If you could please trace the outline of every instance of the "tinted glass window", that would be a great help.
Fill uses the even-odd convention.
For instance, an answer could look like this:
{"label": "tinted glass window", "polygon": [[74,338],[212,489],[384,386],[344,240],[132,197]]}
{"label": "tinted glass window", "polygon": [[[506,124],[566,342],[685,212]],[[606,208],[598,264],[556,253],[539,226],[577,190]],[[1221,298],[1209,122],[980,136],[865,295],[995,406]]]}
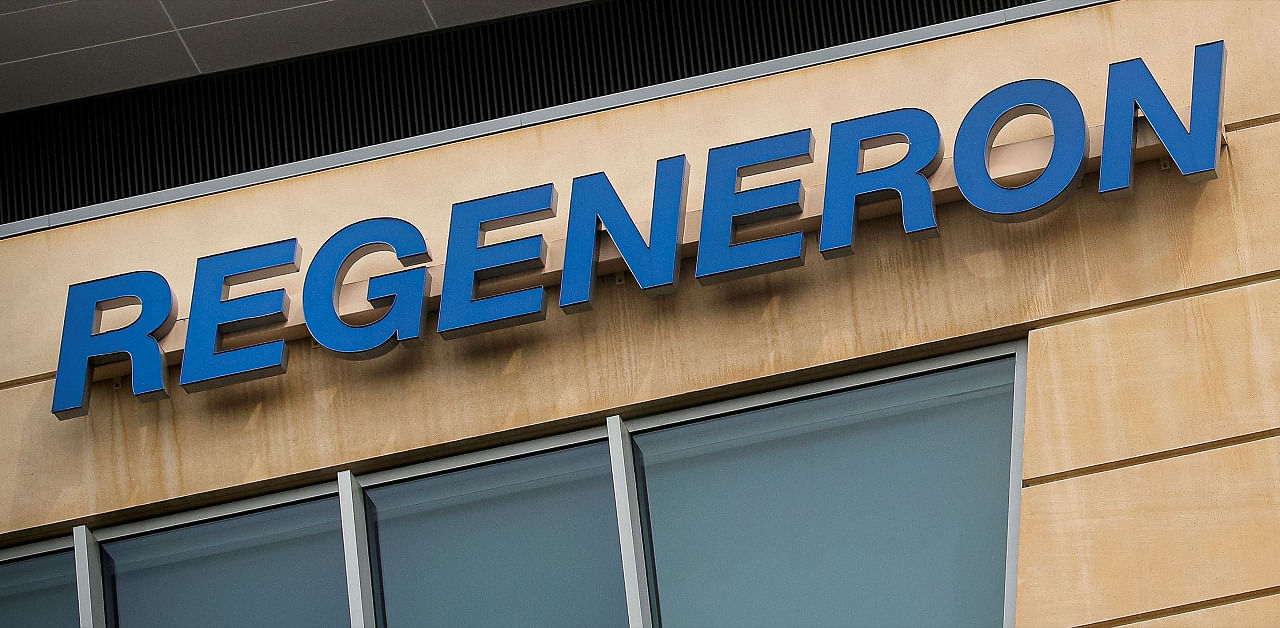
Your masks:
{"label": "tinted glass window", "polygon": [[74,559],[72,551],[68,550],[55,553],[0,564],[0,626],[13,627],[54,627],[61,626],[74,627],[79,625],[76,593]]}
{"label": "tinted glass window", "polygon": [[389,626],[622,626],[627,624],[618,532],[606,444],[595,443],[370,489],[366,492],[375,514],[386,618]]}
{"label": "tinted glass window", "polygon": [[338,499],[331,497],[158,532],[102,544],[104,568],[108,575],[108,590],[114,589],[114,604],[120,627],[231,626],[297,627],[336,626],[349,624]]}
{"label": "tinted glass window", "polygon": [[1002,624],[1013,403],[1013,361],[1004,359],[636,435],[635,441],[643,461],[660,609],[665,626],[996,626]]}

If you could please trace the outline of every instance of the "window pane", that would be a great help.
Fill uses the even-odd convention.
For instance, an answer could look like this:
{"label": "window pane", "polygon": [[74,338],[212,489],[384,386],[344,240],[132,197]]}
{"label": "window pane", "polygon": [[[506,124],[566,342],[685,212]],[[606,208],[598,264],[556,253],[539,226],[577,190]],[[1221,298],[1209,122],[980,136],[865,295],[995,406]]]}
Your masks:
{"label": "window pane", "polygon": [[104,568],[112,577],[119,625],[125,628],[140,626],[172,627],[177,626],[337,626],[349,624],[338,500],[332,497],[129,538],[102,544]]}
{"label": "window pane", "polygon": [[78,615],[73,552],[69,550],[0,564],[0,626],[19,628],[34,627],[78,626]]}
{"label": "window pane", "polygon": [[627,624],[616,516],[606,444],[596,443],[370,489],[366,493],[374,509],[386,616],[389,626],[619,626]]}
{"label": "window pane", "polygon": [[996,626],[1002,623],[1012,414],[1013,360],[1001,360],[637,435],[635,441],[643,460],[662,622],[669,626],[863,625],[920,626]]}

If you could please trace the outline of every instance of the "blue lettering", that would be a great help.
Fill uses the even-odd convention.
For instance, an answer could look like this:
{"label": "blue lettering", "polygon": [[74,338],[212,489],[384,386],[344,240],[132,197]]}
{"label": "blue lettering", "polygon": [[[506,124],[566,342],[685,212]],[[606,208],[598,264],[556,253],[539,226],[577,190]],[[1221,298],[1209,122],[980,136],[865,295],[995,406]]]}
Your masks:
{"label": "blue lettering", "polygon": [[[90,381],[89,375],[92,367],[128,359],[131,365],[133,394],[145,401],[168,398],[166,358],[158,343],[171,329],[175,323],[176,303],[168,282],[160,275],[149,271],[137,271],[73,285],[69,287],[56,378],[52,411],[60,420],[86,416]],[[99,332],[102,311],[130,304],[141,304],[141,311],[133,322],[120,329]]]}
{"label": "blue lettering", "polygon": [[[856,206],[858,202],[873,202],[892,199],[895,195],[901,199],[904,228],[910,239],[921,239],[936,236],[936,223],[932,191],[927,178],[936,171],[943,158],[940,132],[934,117],[925,111],[911,108],[886,112],[837,123],[832,126],[820,239],[820,252],[828,259],[851,253],[856,223]],[[865,150],[900,143],[909,144],[905,157],[892,165],[864,172],[860,171]]]}
{"label": "blue lettering", "polygon": [[[959,189],[968,202],[993,220],[1006,222],[1027,220],[1045,214],[1062,201],[1068,188],[1080,179],[1087,154],[1088,133],[1080,103],[1066,87],[1051,80],[1031,79],[1007,84],[989,93],[977,102],[966,115],[958,130],[954,153],[954,168]],[[987,168],[988,153],[995,138],[1009,121],[1026,114],[1046,115],[1053,124],[1053,147],[1050,159],[1042,173],[1032,182],[1013,188],[1004,187],[993,180]]]}
{"label": "blue lettering", "polygon": [[1221,118],[1224,78],[1225,46],[1223,41],[1196,46],[1194,58],[1190,128],[1185,127],[1142,59],[1135,59],[1109,65],[1104,131],[1098,189],[1102,194],[1123,196],[1128,192],[1132,176],[1132,163],[1136,109],[1140,108],[1181,173],[1196,180],[1216,179],[1221,133]]}
{"label": "blue lettering", "polygon": [[799,179],[748,190],[740,190],[743,177],[812,162],[812,131],[805,129],[784,134],[717,148],[709,151],[696,273],[698,279],[703,285],[803,265],[804,240],[802,233],[796,232],[737,244],[733,243],[735,229],[744,224],[798,214],[802,211],[803,187]]}
{"label": "blue lettering", "polygon": [[334,235],[319,249],[306,274],[303,291],[303,311],[308,330],[317,343],[347,359],[363,359],[382,355],[394,347],[397,341],[420,339],[429,279],[425,266],[372,277],[368,281],[367,298],[373,306],[390,308],[377,321],[363,325],[350,325],[340,319],[338,312],[338,290],[349,269],[364,256],[377,251],[392,252],[404,266],[429,262],[430,257],[425,240],[418,229],[408,222],[395,218],[384,217],[364,220],[345,227]]}
{"label": "blue lettering", "polygon": [[477,299],[476,280],[545,267],[546,245],[542,236],[537,235],[481,247],[484,231],[554,216],[555,193],[552,183],[540,186],[456,204],[453,208],[448,243],[448,256],[442,290],[438,330],[445,338],[453,338],[483,331],[543,320],[545,316],[544,288],[539,286]]}
{"label": "blue lettering", "polygon": [[285,322],[289,299],[282,288],[231,299],[227,298],[231,286],[294,272],[299,268],[300,249],[295,238],[201,258],[197,260],[190,315],[180,379],[181,385],[188,393],[284,373],[287,365],[287,346],[283,339],[230,350],[219,350],[220,334]]}
{"label": "blue lettering", "polygon": [[688,170],[687,161],[683,155],[657,161],[649,241],[647,246],[604,172],[575,178],[573,182],[559,306],[570,313],[590,309],[596,271],[599,227],[603,227],[613,240],[626,264],[642,289],[646,291],[666,291],[674,288],[678,279],[679,256],[678,249],[685,209],[684,204]]}

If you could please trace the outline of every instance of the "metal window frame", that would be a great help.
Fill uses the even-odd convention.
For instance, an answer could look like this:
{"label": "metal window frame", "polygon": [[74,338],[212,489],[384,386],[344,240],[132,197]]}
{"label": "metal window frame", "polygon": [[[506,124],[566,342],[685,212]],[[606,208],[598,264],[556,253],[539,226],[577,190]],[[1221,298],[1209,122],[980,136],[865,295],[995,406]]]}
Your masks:
{"label": "metal window frame", "polygon": [[509,116],[210,180],[35,217],[0,225],[0,239],[143,209],[373,160],[498,133],[749,80],[1036,18],[1106,3],[1115,0],[1042,0],[1029,5],[987,13],[776,59]]}
{"label": "metal window frame", "polygon": [[376,628],[378,624],[370,551],[370,538],[367,527],[368,523],[365,507],[365,498],[362,485],[348,469],[338,473],[340,510],[349,613],[352,628]]}
{"label": "metal window frame", "polygon": [[75,528],[72,535],[0,550],[0,563],[71,549],[75,556],[78,603],[82,628],[106,628],[105,595],[99,543],[171,529],[325,497],[338,496],[351,625],[357,628],[373,628],[377,621],[367,522],[364,515],[363,488],[426,477],[594,442],[607,442],[616,508],[629,625],[635,628],[650,628],[660,624],[650,601],[651,565],[647,564],[645,532],[640,516],[641,505],[631,439],[632,434],[803,400],[809,398],[904,379],[987,361],[1014,358],[1014,411],[1012,416],[1004,595],[1004,626],[1013,627],[1015,614],[1025,403],[1027,380],[1027,339],[1023,339],[706,404],[625,420],[619,415],[610,416],[603,425],[356,476],[346,469],[336,474],[335,480],[299,488],[92,530],[82,525]]}
{"label": "metal window frame", "polygon": [[[106,615],[107,601],[106,573],[102,569],[101,543],[109,541],[153,533],[331,496],[338,494],[339,482],[335,480],[318,484],[155,517],[91,530],[84,525],[75,526],[72,537],[75,556],[77,595],[81,628],[108,628],[111,621]],[[342,521],[345,547],[345,522]]]}
{"label": "metal window frame", "polygon": [[[802,400],[808,398],[906,379],[973,364],[1007,358],[1014,359],[1013,412],[1010,425],[1011,435],[1003,610],[1003,627],[1012,628],[1015,624],[1016,608],[1018,547],[1021,503],[1028,341],[1024,339],[914,361],[839,377],[774,390],[684,409],[676,410],[621,422],[629,435]],[[623,539],[624,547],[629,542],[637,548],[642,539]],[[619,518],[623,514],[619,505]]]}
{"label": "metal window frame", "polygon": [[82,628],[107,628],[106,605],[105,601],[104,574],[101,559],[101,550],[95,534],[82,524],[73,528],[73,536],[76,582],[79,623]]}
{"label": "metal window frame", "polygon": [[[920,376],[982,362],[1010,358],[1014,359],[1013,414],[1010,418],[1011,440],[1003,614],[1005,627],[1014,626],[1017,579],[1018,530],[1020,515],[1026,377],[1027,341],[1023,339],[842,376],[631,419],[612,414],[604,425],[353,477],[353,482],[365,488],[422,478],[593,442],[607,441],[617,514],[629,627],[650,628],[661,623],[653,614],[649,586],[651,565],[647,564],[644,534],[639,516],[640,503],[630,437],[634,434],[797,401],[823,395]],[[367,574],[359,568],[359,556],[348,555],[348,573]],[[358,603],[352,599],[353,618]],[[360,583],[361,590],[370,583]]]}
{"label": "metal window frame", "polygon": [[363,488],[367,489],[382,485],[415,479],[463,469],[589,443],[608,440],[605,426],[598,426],[475,451],[386,470],[359,475],[355,478]]}
{"label": "metal window frame", "polygon": [[1025,443],[1025,423],[1026,393],[1028,386],[1028,340],[1024,338],[1013,343],[1015,364],[1014,381],[1014,414],[1011,427],[1012,432],[1009,480],[1009,497],[1006,542],[1006,568],[1004,588],[1005,593],[1003,627],[1014,628],[1016,621],[1016,598],[1018,582],[1018,565],[1021,501],[1023,482],[1023,458]]}
{"label": "metal window frame", "polygon": [[[67,551],[71,551],[74,565],[77,596],[77,612],[82,626],[84,626],[85,609],[81,600],[81,554],[75,533],[69,536],[57,537],[23,545],[0,549],[0,567],[5,564]],[[90,601],[90,617],[92,617],[92,601]],[[87,596],[83,599],[91,600],[91,596]]]}
{"label": "metal window frame", "polygon": [[1026,340],[1009,342],[902,363],[847,375],[806,383],[702,405],[626,420],[629,431],[634,434],[687,422],[697,421],[809,398],[917,376],[961,366],[1025,354]]}
{"label": "metal window frame", "polygon": [[21,545],[0,549],[0,564],[31,558],[47,554],[73,549],[73,536],[67,535]]}
{"label": "metal window frame", "polygon": [[[338,494],[338,483],[336,480],[290,490],[267,494],[185,511],[94,529],[77,526],[76,531],[84,529],[88,543],[76,545],[77,557],[77,589],[80,598],[81,628],[108,628],[111,620],[96,612],[107,607],[106,576],[101,567],[101,543],[164,531],[331,496]],[[87,569],[85,573],[81,573],[82,560]],[[86,554],[85,559],[80,557],[81,552]],[[97,623],[100,616],[102,623]],[[96,571],[91,567],[97,565]]]}
{"label": "metal window frame", "polygon": [[431,477],[587,444],[609,441],[610,473],[616,483],[617,469],[613,454],[611,437],[606,426],[597,426],[533,439],[356,476],[345,470],[339,473],[340,497],[344,500],[342,510],[349,608],[352,628],[375,628],[378,624],[379,592],[374,591],[374,576],[369,555],[378,548],[370,548],[370,538],[363,500],[365,489]]}
{"label": "metal window frame", "polygon": [[142,520],[93,529],[93,533],[99,542],[106,542],[210,521],[339,494],[336,476],[334,480],[295,489],[257,496],[191,510],[162,515]]}
{"label": "metal window frame", "polygon": [[651,592],[649,587],[652,571],[645,545],[646,538],[641,512],[643,506],[636,475],[643,470],[638,470],[634,460],[634,446],[628,429],[618,414],[607,418],[607,427],[609,438],[609,450],[620,543],[629,628],[652,628],[659,623],[654,616]]}

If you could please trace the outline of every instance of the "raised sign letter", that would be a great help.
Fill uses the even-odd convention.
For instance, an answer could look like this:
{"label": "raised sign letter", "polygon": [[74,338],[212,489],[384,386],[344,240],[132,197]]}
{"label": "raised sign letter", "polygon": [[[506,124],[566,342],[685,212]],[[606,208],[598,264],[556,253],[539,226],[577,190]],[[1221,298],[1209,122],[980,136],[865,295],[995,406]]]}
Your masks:
{"label": "raised sign letter", "polygon": [[1224,41],[1196,45],[1194,57],[1190,129],[1186,128],[1143,61],[1135,59],[1110,65],[1106,99],[1105,121],[1098,190],[1105,195],[1123,195],[1128,192],[1132,176],[1132,162],[1135,109],[1140,108],[1181,173],[1198,181],[1216,178],[1220,143],[1225,51]]}
{"label": "raised sign letter", "polygon": [[804,239],[800,231],[738,244],[733,243],[734,230],[740,225],[802,213],[803,187],[799,179],[748,190],[740,190],[743,177],[812,162],[813,139],[809,128],[789,133],[716,148],[709,151],[696,273],[697,278],[703,285],[803,265]]}
{"label": "raised sign letter", "polygon": [[[858,201],[874,202],[900,196],[904,228],[909,239],[921,239],[936,236],[936,224],[932,192],[927,177],[934,173],[943,159],[940,132],[935,119],[926,111],[908,108],[881,113],[832,124],[825,197],[820,236],[820,252],[828,259],[851,253],[856,223],[856,205]],[[864,150],[906,142],[909,150],[902,159],[892,165],[860,173]]]}
{"label": "raised sign letter", "polygon": [[567,313],[590,309],[596,271],[599,226],[603,226],[613,240],[626,264],[642,289],[655,292],[674,289],[678,278],[678,248],[684,213],[684,204],[688,167],[684,155],[657,161],[649,239],[647,246],[604,172],[575,178],[572,187],[565,256],[559,304]]}
{"label": "raised sign letter", "polygon": [[307,329],[318,343],[345,358],[360,359],[382,355],[394,347],[396,342],[420,338],[429,277],[424,266],[371,277],[368,282],[367,300],[376,307],[390,307],[376,322],[358,326],[345,323],[338,316],[338,289],[351,266],[366,255],[378,251],[392,252],[406,266],[431,261],[427,246],[420,231],[410,223],[396,218],[384,217],[364,220],[345,227],[327,240],[317,253],[306,274],[303,291],[303,308]]}
{"label": "raised sign letter", "polygon": [[552,184],[545,185],[455,204],[453,208],[439,316],[438,331],[447,339],[484,331],[543,320],[545,316],[544,288],[539,286],[484,298],[476,298],[476,280],[540,268],[545,264],[546,246],[542,235],[536,235],[482,247],[483,232],[554,216],[555,192]]}
{"label": "raised sign letter", "polygon": [[[158,343],[170,330],[175,322],[176,302],[167,281],[159,274],[148,271],[137,271],[73,285],[69,288],[56,378],[52,412],[59,420],[86,416],[90,381],[89,374],[92,367],[128,359],[131,365],[133,394],[146,401],[168,398],[165,356]],[[141,304],[141,310],[136,320],[122,328],[99,333],[101,312],[130,304]]]}
{"label": "raised sign letter", "polygon": [[[958,131],[954,153],[954,166],[958,187],[968,202],[993,220],[1006,222],[1027,220],[1045,214],[1062,201],[1068,188],[1080,179],[1087,154],[1088,133],[1081,107],[1074,95],[1061,84],[1046,79],[1030,79],[1007,84],[989,93],[977,102],[965,116]],[[1007,123],[1025,114],[1039,114],[1050,118],[1053,130],[1053,148],[1048,164],[1034,181],[1010,189],[995,182],[988,171],[987,159],[993,141]]]}
{"label": "raised sign letter", "polygon": [[190,316],[180,380],[181,386],[190,393],[225,385],[284,373],[287,366],[287,346],[283,339],[225,351],[218,350],[221,333],[285,322],[289,299],[282,288],[228,300],[230,286],[298,271],[300,251],[296,238],[200,258],[197,262]]}

